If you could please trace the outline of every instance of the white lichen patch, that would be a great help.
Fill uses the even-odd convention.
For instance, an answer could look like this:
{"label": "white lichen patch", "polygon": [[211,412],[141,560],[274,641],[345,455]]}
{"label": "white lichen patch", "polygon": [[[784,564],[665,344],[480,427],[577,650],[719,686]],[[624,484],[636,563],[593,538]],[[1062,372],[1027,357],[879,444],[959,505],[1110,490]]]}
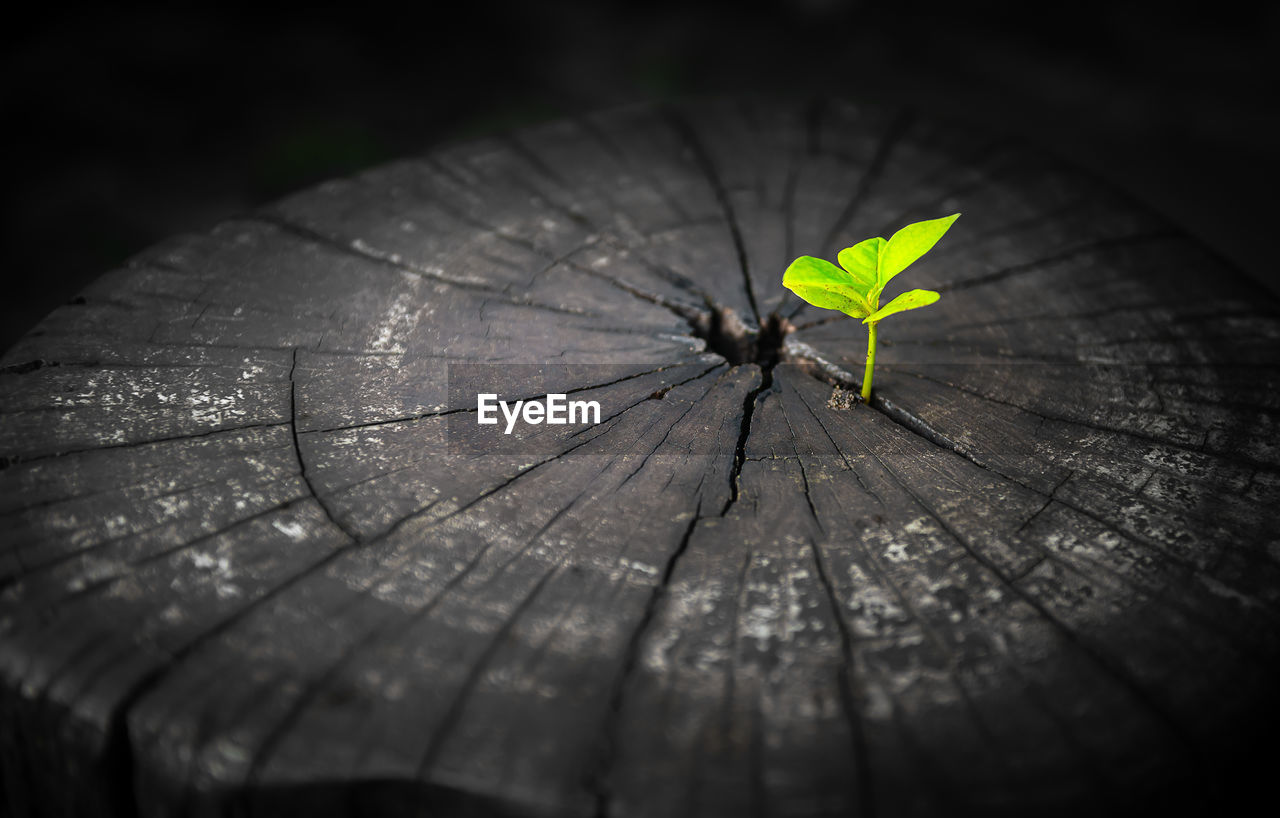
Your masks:
{"label": "white lichen patch", "polygon": [[422,301],[416,290],[416,280],[411,285],[412,289],[399,293],[373,327],[373,337],[368,347],[373,351],[402,354],[406,351],[402,341],[411,335],[419,321]]}
{"label": "white lichen patch", "polygon": [[242,421],[247,415],[247,411],[239,406],[245,399],[243,390],[237,389],[231,392],[216,394],[210,391],[195,393],[188,398],[188,406],[193,420],[200,425],[220,425],[225,423]]}
{"label": "white lichen patch", "polygon": [[240,381],[250,381],[255,380],[266,371],[265,367],[251,363],[251,359],[246,358],[244,361],[245,367],[241,370]]}
{"label": "white lichen patch", "polygon": [[104,526],[107,536],[111,538],[117,538],[123,535],[126,531],[128,527],[126,518],[122,515],[117,515],[104,520]]}
{"label": "white lichen patch", "polygon": [[194,551],[188,554],[188,558],[194,567],[201,570],[212,570],[221,575],[230,575],[230,562],[227,557],[200,551]]}
{"label": "white lichen patch", "polygon": [[1259,606],[1258,601],[1228,586],[1216,579],[1203,573],[1197,573],[1196,578],[1211,592],[1218,596],[1233,600],[1247,607]]}
{"label": "white lichen patch", "polygon": [[117,429],[96,435],[99,445],[106,446],[122,444],[127,442],[127,435],[125,429]]}
{"label": "white lichen patch", "polygon": [[866,638],[881,636],[907,620],[906,612],[890,594],[887,590],[879,586],[866,583],[864,578],[863,582],[854,586],[856,590],[844,601],[845,611],[838,614],[848,617],[851,628],[855,635]]}
{"label": "white lichen patch", "polygon": [[192,502],[188,497],[170,495],[156,498],[155,504],[159,507],[164,518],[178,517],[186,514],[192,508]]}
{"label": "white lichen patch", "polygon": [[305,539],[306,533],[305,527],[301,523],[294,521],[288,522],[276,519],[272,521],[272,526],[279,531],[294,541],[299,542]]}
{"label": "white lichen patch", "polygon": [[[661,627],[654,628],[652,637],[646,640],[640,660],[644,668],[657,675],[664,675],[670,671],[672,663],[670,654],[680,642],[686,626],[692,623],[705,621],[718,608],[725,592],[721,583],[715,581],[697,584],[681,584],[673,588],[666,598]],[[710,667],[729,659],[729,653],[723,644],[718,648],[711,646],[703,649],[693,659],[695,665]],[[724,653],[714,656],[707,653],[713,649]]]}
{"label": "white lichen patch", "polygon": [[168,624],[173,625],[180,623],[184,617],[183,609],[178,604],[170,604],[163,609],[160,613],[160,619]]}
{"label": "white lichen patch", "polygon": [[237,743],[230,739],[223,738],[218,740],[215,744],[215,752],[224,759],[232,764],[239,765],[245,764],[251,760],[252,756],[251,752],[245,747]]}
{"label": "white lichen patch", "polygon": [[743,635],[750,639],[756,640],[758,650],[763,651],[768,650],[769,641],[776,636],[780,635],[777,623],[781,615],[780,611],[770,606],[758,605],[749,609],[743,617],[741,626]]}
{"label": "white lichen patch", "polygon": [[656,576],[660,573],[660,569],[656,567],[642,562],[629,560],[625,558],[619,558],[619,564],[625,571],[634,571],[651,577]]}
{"label": "white lichen patch", "polygon": [[1182,475],[1193,475],[1203,470],[1205,458],[1201,455],[1190,452],[1159,446],[1153,446],[1142,456],[1145,463]]}
{"label": "white lichen patch", "polygon": [[906,545],[902,541],[896,540],[891,540],[884,548],[882,553],[885,559],[893,563],[899,564],[910,561],[911,557]]}
{"label": "white lichen patch", "polygon": [[933,529],[927,517],[921,516],[910,521],[903,526],[903,530],[911,534],[916,534],[931,533]]}

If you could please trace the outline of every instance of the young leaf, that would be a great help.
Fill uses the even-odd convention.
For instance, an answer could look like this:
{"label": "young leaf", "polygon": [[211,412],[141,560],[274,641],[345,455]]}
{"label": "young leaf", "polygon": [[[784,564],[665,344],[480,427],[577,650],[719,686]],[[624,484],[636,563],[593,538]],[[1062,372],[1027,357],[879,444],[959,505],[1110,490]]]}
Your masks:
{"label": "young leaf", "polygon": [[934,291],[919,289],[915,289],[902,293],[887,304],[868,316],[863,320],[863,324],[877,322],[887,316],[895,313],[927,306],[939,300],[940,294]]}
{"label": "young leaf", "polygon": [[892,314],[929,305],[939,300],[940,294],[934,291],[915,289],[902,294],[881,308],[878,302],[886,284],[935,245],[961,214],[957,213],[950,216],[911,224],[898,231],[887,241],[882,238],[871,238],[840,251],[838,257],[842,270],[829,262],[809,256],[803,256],[795,260],[784,273],[783,284],[802,299],[815,306],[839,310],[855,318],[862,318],[868,330],[866,365],[860,394],[863,402],[871,402],[878,326],[879,321]]}
{"label": "young leaf", "polygon": [[872,311],[864,295],[858,290],[858,282],[849,274],[827,261],[809,256],[800,256],[784,272],[783,285],[807,302],[815,306],[838,310],[856,318],[863,318]]}
{"label": "young leaf", "polygon": [[838,255],[839,264],[857,281],[861,292],[865,295],[878,283],[877,271],[880,252],[886,240],[878,237],[865,240],[854,246],[841,250]]}
{"label": "young leaf", "polygon": [[957,213],[947,217],[910,224],[897,231],[884,246],[879,259],[877,286],[881,292],[887,283],[895,276],[931,249],[961,214]]}

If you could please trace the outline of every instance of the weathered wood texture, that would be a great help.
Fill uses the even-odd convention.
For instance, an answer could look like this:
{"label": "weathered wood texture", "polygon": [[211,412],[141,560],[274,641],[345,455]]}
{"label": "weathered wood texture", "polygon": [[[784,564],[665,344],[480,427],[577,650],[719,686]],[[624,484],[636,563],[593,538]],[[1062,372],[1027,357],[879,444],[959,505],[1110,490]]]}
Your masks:
{"label": "weathered wood texture", "polygon": [[[1026,146],[879,109],[725,101],[683,108],[619,110],[440,151],[307,191],[255,215],[151,249],[54,313],[4,357],[0,385],[0,661],[4,798],[13,814],[845,815],[1041,814],[1203,798],[1271,717],[1280,621],[1280,534],[1268,513],[1279,501],[1277,305],[1195,242],[1110,189]],[[802,305],[779,286],[786,262],[959,209],[953,233],[901,280],[944,291],[938,306],[885,322],[875,405],[837,409],[832,383],[856,383],[865,337],[860,325]],[[448,388],[447,367],[467,362],[555,364],[546,378],[601,400],[606,418],[598,428],[543,427],[538,450],[464,453],[475,392]],[[775,331],[733,367],[705,345],[728,350],[735,324],[789,328],[774,366]],[[488,391],[528,397],[528,367],[493,366]]]}

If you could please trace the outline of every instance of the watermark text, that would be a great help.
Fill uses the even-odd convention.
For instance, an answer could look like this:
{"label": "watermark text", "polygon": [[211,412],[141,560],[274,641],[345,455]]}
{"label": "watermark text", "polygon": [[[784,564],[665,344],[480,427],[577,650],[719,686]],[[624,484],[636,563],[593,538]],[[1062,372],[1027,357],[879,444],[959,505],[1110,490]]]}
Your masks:
{"label": "watermark text", "polygon": [[506,422],[503,434],[511,435],[518,421],[522,420],[525,424],[536,425],[545,423],[549,425],[599,424],[601,415],[600,402],[591,400],[569,400],[566,393],[548,393],[541,402],[534,400],[516,400],[511,402],[499,400],[497,393],[478,393],[477,398],[477,424],[482,425],[499,425],[499,410]]}

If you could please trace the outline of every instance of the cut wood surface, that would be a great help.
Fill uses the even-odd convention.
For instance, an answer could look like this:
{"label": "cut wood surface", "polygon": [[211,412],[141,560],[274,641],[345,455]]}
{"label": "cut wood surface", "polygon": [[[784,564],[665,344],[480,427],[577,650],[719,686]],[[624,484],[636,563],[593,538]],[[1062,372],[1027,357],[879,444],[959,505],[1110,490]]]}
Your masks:
{"label": "cut wood surface", "polygon": [[[12,814],[708,816],[1105,813],[1145,803],[1210,804],[1273,721],[1280,636],[1280,446],[1280,317],[1264,291],[1146,208],[1029,146],[896,111],[843,104],[727,101],[609,111],[442,150],[309,190],[242,219],[150,249],[61,307],[0,360],[0,796]],[[872,406],[854,403],[866,341],[860,323],[801,303],[780,286],[786,263],[958,210],[964,214],[941,244],[894,283],[942,291],[938,305],[884,323]],[[558,390],[602,404],[599,426],[544,426],[508,438],[474,424],[476,391],[523,399]]]}

